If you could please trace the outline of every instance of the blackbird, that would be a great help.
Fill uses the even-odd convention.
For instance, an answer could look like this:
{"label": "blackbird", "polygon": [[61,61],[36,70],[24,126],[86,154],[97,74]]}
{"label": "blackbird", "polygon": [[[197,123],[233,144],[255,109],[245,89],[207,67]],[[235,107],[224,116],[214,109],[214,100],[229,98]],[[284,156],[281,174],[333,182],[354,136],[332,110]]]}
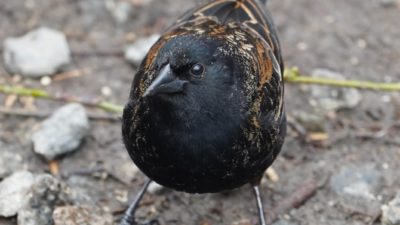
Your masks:
{"label": "blackbird", "polygon": [[257,202],[260,224],[266,225],[259,188],[260,181],[265,171],[274,161],[281,149],[286,131],[286,120],[284,106],[283,64],[280,46],[273,22],[265,7],[266,0],[214,0],[196,7],[185,14],[172,25],[150,49],[133,80],[128,102],[124,108],[122,126],[123,141],[130,156],[139,169],[149,178],[136,199],[126,212],[121,224],[128,225],[137,224],[134,217],[135,211],[150,182],[154,181],[171,189],[191,193],[213,193],[236,188],[248,183],[252,185]]}

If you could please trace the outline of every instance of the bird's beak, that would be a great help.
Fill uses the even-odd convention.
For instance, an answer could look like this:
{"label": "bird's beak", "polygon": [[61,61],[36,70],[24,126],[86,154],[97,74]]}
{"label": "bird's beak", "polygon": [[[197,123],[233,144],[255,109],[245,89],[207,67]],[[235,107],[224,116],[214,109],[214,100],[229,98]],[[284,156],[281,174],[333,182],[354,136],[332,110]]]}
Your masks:
{"label": "bird's beak", "polygon": [[143,97],[153,96],[159,94],[169,94],[182,92],[187,81],[182,80],[177,77],[173,72],[171,68],[169,63],[162,68],[160,72],[156,78],[147,89],[144,94]]}

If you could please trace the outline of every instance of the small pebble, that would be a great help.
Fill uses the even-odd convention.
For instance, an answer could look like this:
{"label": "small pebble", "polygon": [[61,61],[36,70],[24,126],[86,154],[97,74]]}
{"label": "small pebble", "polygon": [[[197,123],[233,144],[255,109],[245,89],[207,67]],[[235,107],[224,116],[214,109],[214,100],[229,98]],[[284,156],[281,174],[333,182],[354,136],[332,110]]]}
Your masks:
{"label": "small pebble", "polygon": [[52,83],[52,79],[48,76],[45,76],[41,78],[40,82],[42,86],[48,86]]}
{"label": "small pebble", "polygon": [[101,92],[103,96],[108,97],[112,95],[112,93],[113,93],[111,88],[107,86],[105,86],[101,88]]}
{"label": "small pebble", "polygon": [[382,225],[400,225],[400,192],[398,192],[396,196],[389,204],[385,205],[382,206]]}
{"label": "small pebble", "polygon": [[357,46],[362,49],[365,49],[367,46],[367,42],[363,39],[358,39],[357,42]]}
{"label": "small pebble", "polygon": [[148,192],[152,194],[157,194],[161,192],[161,191],[165,189],[166,188],[162,186],[155,182],[151,182],[151,183],[148,188]]}
{"label": "small pebble", "polygon": [[396,0],[380,0],[380,5],[384,7],[395,7],[397,4]]}
{"label": "small pebble", "polygon": [[331,24],[335,22],[335,20],[333,16],[329,15],[325,17],[325,22],[329,24]]}
{"label": "small pebble", "polygon": [[301,42],[297,44],[297,49],[301,51],[306,51],[308,49],[308,45],[304,42]]}
{"label": "small pebble", "polygon": [[382,168],[386,170],[388,170],[390,168],[389,165],[390,164],[385,163],[383,165],[382,163]]}
{"label": "small pebble", "polygon": [[[362,100],[362,96],[359,90],[346,88],[336,88],[320,86],[311,86],[311,93],[312,97],[310,101],[312,101],[316,101],[312,104],[310,103],[311,107],[312,106],[323,114],[336,111],[340,109],[350,109],[354,108],[358,106]],[[343,76],[335,72],[325,69],[315,69],[312,73],[312,77],[319,77],[332,79],[337,80],[343,80],[344,78]]]}
{"label": "small pebble", "polygon": [[361,63],[360,62],[358,58],[353,56],[353,57],[350,58],[350,62],[353,66],[357,66]]}
{"label": "small pebble", "polygon": [[56,111],[52,116],[41,124],[38,130],[34,132],[33,137],[34,151],[43,156],[49,161],[54,159],[61,155],[71,152],[77,149],[83,139],[87,134],[89,130],[89,120],[84,107],[79,104],[73,103],[65,106]]}
{"label": "small pebble", "polygon": [[386,95],[382,96],[382,101],[385,103],[390,103],[391,101],[391,96],[389,95]]}
{"label": "small pebble", "polygon": [[110,12],[114,19],[118,24],[122,24],[127,22],[129,19],[133,11],[133,9],[132,4],[128,1],[123,1],[107,0],[106,2],[105,0],[105,5],[108,11]]}
{"label": "small pebble", "polygon": [[93,205],[89,206],[90,205],[83,205],[81,206],[67,206],[59,207],[54,210],[53,215],[54,225],[114,225],[113,220],[114,222],[113,216],[109,213],[98,207]]}

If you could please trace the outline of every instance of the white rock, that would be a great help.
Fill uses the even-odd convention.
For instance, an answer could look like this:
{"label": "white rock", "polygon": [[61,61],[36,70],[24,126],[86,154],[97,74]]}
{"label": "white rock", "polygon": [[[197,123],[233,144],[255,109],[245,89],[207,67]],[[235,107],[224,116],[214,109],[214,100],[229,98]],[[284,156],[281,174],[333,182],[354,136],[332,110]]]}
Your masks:
{"label": "white rock", "polygon": [[15,216],[20,209],[27,203],[28,199],[28,194],[30,189],[34,183],[35,179],[34,175],[32,173],[25,171],[21,171],[23,172],[18,172],[7,178],[3,180],[0,184],[0,216],[7,217]]}
{"label": "white rock", "polygon": [[[309,103],[314,107],[324,112],[330,112],[346,108],[350,109],[356,107],[362,100],[362,96],[359,91],[355,89],[331,87],[317,86],[311,86],[311,94],[313,97],[312,102]],[[315,69],[312,73],[312,77],[317,77],[328,78],[338,80],[344,80],[344,77],[339,74],[325,69]]]}
{"label": "white rock", "polygon": [[65,35],[57,31],[44,27],[43,27],[36,30],[32,31],[21,37],[17,38],[9,38],[4,41],[4,57],[5,65],[8,71],[13,74],[20,74],[29,77],[36,77],[48,75],[52,75],[58,71],[62,66],[68,64],[70,61],[70,50]]}
{"label": "white rock", "polygon": [[400,192],[398,192],[396,197],[387,205],[382,206],[382,225],[400,225]]}
{"label": "white rock", "polygon": [[33,134],[34,151],[49,160],[52,160],[59,156],[76,150],[82,140],[87,134],[89,130],[89,120],[84,107],[79,104],[73,103],[63,107],[58,110],[48,119],[43,122],[38,130]]}
{"label": "white rock", "polygon": [[139,65],[146,55],[150,49],[157,41],[160,37],[160,35],[159,34],[155,34],[151,36],[150,37],[138,39],[136,42],[127,47],[126,51],[125,52],[125,58],[130,62],[136,65]]}

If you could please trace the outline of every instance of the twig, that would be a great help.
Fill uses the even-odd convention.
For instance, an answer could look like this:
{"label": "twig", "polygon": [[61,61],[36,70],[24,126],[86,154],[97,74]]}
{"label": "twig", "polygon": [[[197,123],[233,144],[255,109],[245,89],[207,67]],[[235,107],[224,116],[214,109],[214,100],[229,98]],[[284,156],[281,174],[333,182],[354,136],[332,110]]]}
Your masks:
{"label": "twig", "polygon": [[271,210],[266,212],[267,216],[268,224],[272,224],[274,222],[279,219],[279,215],[285,214],[288,211],[294,208],[298,208],[299,207],[303,204],[317,192],[318,186],[317,182],[314,180],[309,180],[300,185],[298,189],[282,200],[280,201],[278,205]]}
{"label": "twig", "polygon": [[[338,80],[323,78],[304,76],[300,76],[297,68],[292,68],[287,70],[284,77],[287,82],[292,83],[314,84],[341,87],[367,89],[389,91],[400,91],[400,83],[378,83],[365,81],[347,80]],[[64,95],[53,95],[43,90],[39,89],[33,89],[21,87],[13,86],[9,86],[0,84],[0,92],[10,95],[12,94],[22,96],[28,96],[59,101],[73,102],[77,102],[83,104],[87,106],[95,107],[109,112],[122,113],[123,107],[119,105],[114,104],[110,102],[102,101],[94,99],[85,99],[74,96]],[[112,53],[120,54],[122,53],[117,51]]]}
{"label": "twig", "polygon": [[[33,112],[24,110],[14,109],[8,109],[1,107],[0,108],[0,114],[13,115],[15,116],[28,117],[45,118],[50,116],[53,113],[51,112]],[[103,120],[107,121],[118,122],[121,120],[118,116],[110,115],[101,115],[93,114],[89,113],[88,115],[89,119],[94,120]]]}
{"label": "twig", "polygon": [[400,91],[400,83],[383,83],[366,81],[352,80],[339,80],[326,78],[306,76],[300,75],[299,70],[295,67],[286,70],[284,77],[285,81],[289,83],[306,84],[312,84],[328,86],[344,87],[348,88],[367,89],[371,90],[392,91]]}
{"label": "twig", "polygon": [[123,108],[122,106],[118,105],[108,102],[95,99],[82,98],[74,96],[57,94],[59,95],[53,95],[43,90],[39,89],[33,89],[21,87],[14,86],[0,85],[0,92],[7,94],[13,94],[21,96],[29,96],[37,98],[49,99],[50,100],[70,102],[75,102],[80,103],[84,105],[101,109],[109,112],[120,113],[122,112]]}

